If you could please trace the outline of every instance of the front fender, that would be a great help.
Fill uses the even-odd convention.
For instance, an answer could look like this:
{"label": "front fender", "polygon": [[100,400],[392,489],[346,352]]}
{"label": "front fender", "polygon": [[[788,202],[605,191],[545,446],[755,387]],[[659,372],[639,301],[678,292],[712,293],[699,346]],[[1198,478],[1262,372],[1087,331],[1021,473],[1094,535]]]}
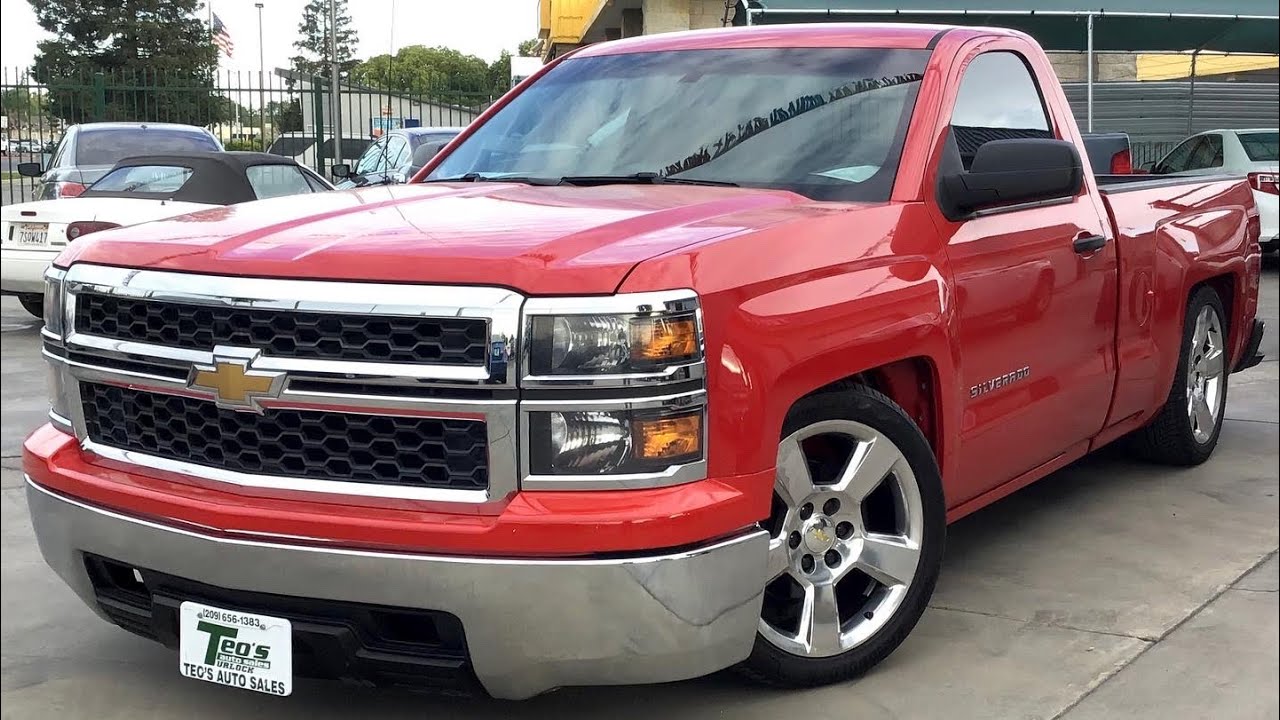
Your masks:
{"label": "front fender", "polygon": [[[642,263],[620,288],[620,292],[683,286],[698,289],[702,302],[706,340],[709,397],[708,468],[711,475],[757,473],[774,467],[777,443],[787,412],[798,399],[836,381],[907,358],[924,358],[936,369],[936,398],[957,397],[956,353],[948,331],[953,316],[950,284],[936,231],[926,218],[909,206],[897,205],[828,214],[706,244]],[[939,438],[959,420],[934,407]],[[759,489],[762,514],[767,512],[771,487]]]}

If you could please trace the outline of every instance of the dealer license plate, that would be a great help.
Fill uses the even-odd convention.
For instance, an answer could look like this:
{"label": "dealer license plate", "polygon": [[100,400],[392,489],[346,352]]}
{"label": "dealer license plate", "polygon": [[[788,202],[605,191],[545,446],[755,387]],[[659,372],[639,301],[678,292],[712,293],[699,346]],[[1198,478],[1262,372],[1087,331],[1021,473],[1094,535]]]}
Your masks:
{"label": "dealer license plate", "polygon": [[218,608],[192,602],[182,602],[180,609],[180,671],[184,676],[218,684],[279,696],[288,696],[292,689],[292,649],[291,622],[285,619]]}
{"label": "dealer license plate", "polygon": [[47,245],[48,228],[47,224],[20,224],[15,227],[14,234],[14,241],[19,245],[43,246]]}

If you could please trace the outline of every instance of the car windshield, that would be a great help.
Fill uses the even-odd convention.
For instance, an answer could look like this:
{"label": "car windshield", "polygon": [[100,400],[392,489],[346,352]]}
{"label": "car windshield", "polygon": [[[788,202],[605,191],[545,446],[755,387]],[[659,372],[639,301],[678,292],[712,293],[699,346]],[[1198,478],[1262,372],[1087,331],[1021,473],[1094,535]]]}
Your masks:
{"label": "car windshield", "polygon": [[889,197],[908,120],[929,50],[834,48],[762,48],[656,52],[577,58],[563,62],[500,110],[434,169],[427,179],[520,177],[546,179],[653,177],[785,189],[818,199],[883,201]]}
{"label": "car windshield", "polygon": [[194,173],[190,168],[178,166],[156,165],[118,167],[105,175],[90,187],[94,192],[141,193],[173,193],[178,191]]}
{"label": "car windshield", "polygon": [[1239,138],[1241,143],[1250,160],[1254,162],[1277,162],[1280,158],[1280,132],[1272,131],[1270,132],[1240,133]]}
{"label": "car windshield", "polygon": [[180,154],[196,151],[217,151],[221,149],[211,136],[199,131],[139,126],[135,127],[83,130],[76,139],[75,163],[82,166],[111,165],[124,158],[141,155]]}

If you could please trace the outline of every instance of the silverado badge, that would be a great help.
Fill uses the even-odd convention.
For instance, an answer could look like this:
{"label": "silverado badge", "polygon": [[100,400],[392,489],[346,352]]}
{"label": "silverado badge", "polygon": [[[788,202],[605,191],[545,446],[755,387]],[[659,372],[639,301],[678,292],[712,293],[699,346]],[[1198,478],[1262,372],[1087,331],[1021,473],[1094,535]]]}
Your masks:
{"label": "silverado badge", "polygon": [[195,365],[187,386],[192,389],[212,393],[217,407],[261,413],[263,409],[258,401],[262,398],[274,398],[279,396],[284,384],[285,373],[252,369],[252,363],[260,354],[258,350],[237,348],[218,347],[214,349],[213,366]]}

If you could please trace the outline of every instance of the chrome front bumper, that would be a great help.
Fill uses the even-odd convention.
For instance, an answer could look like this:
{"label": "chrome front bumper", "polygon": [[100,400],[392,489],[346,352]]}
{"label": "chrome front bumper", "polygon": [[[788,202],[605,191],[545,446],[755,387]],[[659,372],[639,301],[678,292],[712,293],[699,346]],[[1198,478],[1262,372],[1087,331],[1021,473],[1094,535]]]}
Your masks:
{"label": "chrome front bumper", "polygon": [[498,559],[433,556],[297,546],[212,537],[99,509],[44,488],[27,479],[27,495],[37,541],[48,564],[96,611],[98,606],[82,555],[88,552],[132,565],[228,589],[450,612],[462,621],[473,669],[485,689],[496,698],[523,699],[559,686],[633,684],[671,681],[705,675],[747,658],[757,631],[766,571],[767,537],[762,529],[693,549],[652,556],[615,559]]}

